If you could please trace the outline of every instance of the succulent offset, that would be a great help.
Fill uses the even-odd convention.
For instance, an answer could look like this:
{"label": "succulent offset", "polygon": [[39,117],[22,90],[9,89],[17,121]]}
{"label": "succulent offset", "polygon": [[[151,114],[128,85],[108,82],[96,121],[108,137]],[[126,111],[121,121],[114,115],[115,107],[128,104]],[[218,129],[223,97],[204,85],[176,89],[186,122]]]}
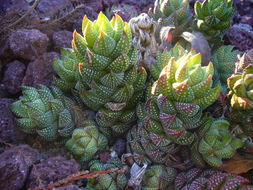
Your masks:
{"label": "succulent offset", "polygon": [[[250,94],[250,85],[246,86],[244,81],[243,76],[246,78],[245,74],[246,75],[251,76],[252,79],[252,72],[249,73],[251,74],[246,74],[249,68],[248,67],[252,68],[253,62],[253,50],[250,50],[242,55],[239,59],[239,60],[236,64],[235,74],[231,76],[228,80],[229,90],[228,96],[230,99],[230,104],[232,108],[228,111],[226,116],[230,119],[235,126],[239,126],[243,133],[251,137],[253,136],[253,130],[252,126],[253,120],[252,104],[252,100],[247,96],[241,96],[239,90],[239,89],[245,87],[245,90],[244,94],[248,94],[248,90]],[[248,79],[247,80],[249,81],[249,77],[247,77]]]}
{"label": "succulent offset", "polygon": [[227,78],[228,78],[234,73],[236,61],[237,61],[237,55],[239,52],[235,50],[233,50],[233,46],[229,45],[227,46],[222,46],[215,50],[215,51],[213,54],[211,59],[214,65],[214,69],[215,73],[214,75],[215,79],[215,84],[219,84],[222,88],[222,92],[226,92],[227,88]]}
{"label": "succulent offset", "polygon": [[192,152],[193,154],[193,159],[194,157],[197,162],[203,162],[203,160],[209,164],[210,165],[215,167],[219,167],[223,164],[223,160],[221,159],[227,159],[233,157],[238,149],[242,147],[244,144],[242,140],[233,136],[229,129],[230,125],[228,121],[223,119],[215,120],[211,118],[209,118],[204,125],[200,127],[199,132],[199,139],[195,144]]}
{"label": "succulent offset", "polygon": [[103,13],[100,13],[97,20],[92,22],[85,16],[82,23],[83,37],[75,31],[72,46],[80,63],[79,66],[79,83],[78,88],[80,97],[85,104],[94,110],[97,110],[96,120],[103,133],[109,136],[121,136],[128,130],[132,122],[136,120],[135,112],[135,108],[142,95],[146,80],[147,74],[144,68],[137,69],[138,52],[134,49],[131,49],[132,33],[129,25],[122,20],[120,16],[115,15],[110,22]]}
{"label": "succulent offset", "polygon": [[233,75],[227,79],[228,86],[229,90],[230,90],[228,95],[231,99],[230,102],[231,106],[233,109],[242,110],[252,110],[253,108],[253,65],[248,65],[244,70],[242,73],[238,73]]}
{"label": "succulent offset", "polygon": [[59,88],[53,87],[50,89],[43,85],[41,85],[38,89],[31,87],[26,86],[22,87],[23,96],[17,101],[10,106],[13,112],[18,118],[17,120],[18,124],[23,131],[30,134],[37,134],[45,140],[51,141],[52,140],[60,139],[70,137],[75,127],[79,126],[84,118],[86,117],[79,107],[78,107],[74,101],[67,97],[63,95],[63,92]]}
{"label": "succulent offset", "polygon": [[91,120],[88,120],[84,121],[81,127],[74,130],[71,139],[70,139],[66,142],[66,146],[72,153],[78,157],[83,161],[87,161],[91,159],[96,154],[105,149],[107,145],[107,138],[100,132],[99,131],[97,126],[95,122]]}
{"label": "succulent offset", "polygon": [[189,1],[187,0],[156,0],[154,6],[153,12],[151,15],[158,21],[159,27],[160,28],[164,26],[166,28],[162,29],[167,31],[161,36],[161,40],[165,38],[169,40],[169,42],[174,44],[177,42],[178,38],[181,34],[183,32],[189,28],[192,20],[191,14],[190,16]]}
{"label": "succulent offset", "polygon": [[195,17],[195,18],[197,29],[200,31],[208,38],[209,42],[213,44],[218,43],[221,41],[225,33],[230,26],[231,24],[232,17],[234,13],[233,2],[232,0],[205,0],[202,2],[197,1],[194,5]]}
{"label": "succulent offset", "polygon": [[173,182],[176,176],[177,172],[174,168],[168,167],[163,166],[165,165],[151,165],[146,171],[143,178],[143,182],[141,190],[148,190],[153,189],[151,190],[169,189],[173,187]]}
{"label": "succulent offset", "polygon": [[[121,173],[113,172],[115,173],[110,173],[102,175],[100,175],[97,177],[93,179],[89,179],[88,181],[87,188],[90,190],[123,190],[127,184],[127,179],[125,173]],[[118,168],[119,169],[123,168],[123,166],[120,160],[120,159],[116,158],[111,158],[105,163],[102,162],[98,160],[94,160],[89,163],[90,169],[91,172],[98,171],[114,169]]]}
{"label": "succulent offset", "polygon": [[252,186],[250,185],[249,184],[249,180],[241,176],[235,174],[231,174],[217,170],[202,170],[198,168],[194,168],[184,172],[182,172],[178,174],[175,180],[175,190],[225,190],[229,189],[238,190],[252,190]]}
{"label": "succulent offset", "polygon": [[53,64],[53,68],[57,76],[55,78],[55,85],[62,90],[66,92],[70,92],[75,86],[77,82],[76,76],[78,68],[78,63],[75,56],[73,51],[70,49],[62,49],[61,52],[61,59],[59,59],[55,60]]}

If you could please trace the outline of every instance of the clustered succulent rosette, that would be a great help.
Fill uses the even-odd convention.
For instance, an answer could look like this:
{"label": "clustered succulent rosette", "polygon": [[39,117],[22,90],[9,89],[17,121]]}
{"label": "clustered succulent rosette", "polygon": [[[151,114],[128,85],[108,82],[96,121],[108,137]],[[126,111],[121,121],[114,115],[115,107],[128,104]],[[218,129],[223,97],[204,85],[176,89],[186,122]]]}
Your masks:
{"label": "clustered succulent rosette", "polygon": [[229,90],[229,95],[228,95],[231,99],[230,104],[233,109],[242,110],[252,110],[253,108],[253,65],[248,65],[244,70],[242,73],[238,73],[233,75],[227,79],[228,86]]}
{"label": "clustered succulent rosette", "polygon": [[214,102],[217,98],[220,91],[219,87],[212,88],[212,83],[213,67],[211,62],[208,66],[200,66],[201,58],[200,54],[196,54],[192,55],[192,51],[175,61],[173,57],[164,68],[159,78],[152,87],[151,97],[148,98],[144,104],[140,104],[137,108],[138,123],[138,127],[132,129],[129,133],[127,138],[130,152],[134,152],[141,155],[145,155],[147,158],[155,163],[166,163],[169,159],[170,155],[178,151],[178,146],[183,145],[190,145],[196,140],[192,129],[197,129],[203,122],[202,116],[203,118],[202,110]]}
{"label": "clustered succulent rosette", "polygon": [[79,126],[82,121],[85,117],[85,115],[73,100],[63,95],[63,92],[59,88],[53,87],[50,89],[42,84],[38,89],[31,87],[25,86],[21,88],[23,95],[18,101],[14,102],[11,106],[12,111],[18,118],[17,120],[18,124],[23,131],[29,134],[37,134],[45,140],[50,141],[70,137],[75,127]]}
{"label": "clustered succulent rosette", "polygon": [[85,121],[84,121],[81,127],[74,130],[71,139],[69,139],[66,143],[66,147],[75,155],[83,161],[87,161],[91,159],[92,159],[93,156],[101,151],[105,150],[108,141],[106,137],[100,132],[99,131],[97,126],[95,122],[91,120],[87,120]]}
{"label": "clustered succulent rosette", "polygon": [[75,31],[72,43],[73,49],[80,63],[79,66],[79,77],[77,88],[80,97],[85,104],[90,108],[98,111],[96,115],[96,120],[102,132],[109,136],[121,136],[128,130],[132,122],[136,120],[135,108],[137,103],[141,99],[145,85],[147,74],[144,68],[137,68],[138,53],[135,49],[131,49],[132,33],[129,25],[122,20],[120,16],[115,15],[110,22],[103,13],[100,13],[97,20],[92,22],[85,16],[82,23],[83,37]]}
{"label": "clustered succulent rosette", "polygon": [[194,5],[195,17],[195,18],[197,29],[200,31],[208,38],[209,42],[213,44],[221,41],[225,33],[229,27],[230,27],[233,14],[234,13],[233,2],[232,0],[205,0],[202,2],[197,1]]}
{"label": "clustered succulent rosette", "polygon": [[160,28],[164,26],[171,32],[172,32],[173,39],[170,40],[176,42],[177,37],[179,37],[181,33],[185,31],[190,26],[192,19],[191,14],[190,16],[189,1],[187,0],[156,0],[154,6],[153,12],[151,14],[158,22]]}
{"label": "clustered succulent rosette", "polygon": [[237,55],[239,52],[235,50],[233,50],[234,47],[230,45],[225,45],[227,46],[222,46],[215,50],[213,54],[212,53],[211,61],[213,62],[214,66],[214,76],[215,80],[214,84],[216,85],[220,85],[222,87],[222,91],[225,93],[227,89],[227,79],[233,74],[235,70],[235,66],[237,59]]}
{"label": "clustered succulent rosette", "polygon": [[158,79],[160,74],[163,69],[168,63],[173,56],[176,61],[178,59],[187,53],[187,52],[181,45],[177,44],[174,47],[169,50],[170,51],[165,50],[162,52],[157,52],[156,59],[156,64],[151,65],[150,71],[152,76],[154,80],[156,80]]}
{"label": "clustered succulent rosette", "polygon": [[177,174],[177,172],[174,168],[168,167],[163,166],[165,165],[152,165],[146,170],[143,179],[142,190],[152,190],[169,189],[173,188],[173,183]]}
{"label": "clustered succulent rosette", "polygon": [[[127,178],[125,173],[124,172],[118,173],[120,172],[112,172],[114,173],[109,173],[102,175],[97,176],[96,178],[90,179],[88,181],[87,188],[90,190],[122,190],[126,187],[127,183]],[[114,158],[111,158],[106,162],[105,163],[98,160],[94,160],[89,163],[90,169],[91,172],[108,170],[115,169],[122,169],[123,167],[121,160],[116,157],[112,157]]]}
{"label": "clustered succulent rosette", "polygon": [[234,174],[230,174],[222,171],[216,170],[202,170],[198,168],[194,168],[184,172],[182,172],[178,174],[175,180],[175,190],[226,190],[230,189],[237,190],[251,190],[253,189],[251,185],[249,185],[249,180],[241,176]]}
{"label": "clustered succulent rosette", "polygon": [[75,55],[72,49],[62,49],[61,52],[61,59],[59,59],[55,60],[53,64],[53,68],[56,74],[55,81],[55,85],[59,88],[65,92],[70,92],[75,86],[77,82],[76,76],[78,69],[78,63],[76,59]]}
{"label": "clustered succulent rosette", "polygon": [[199,130],[199,139],[195,144],[192,152],[193,154],[193,158],[201,165],[203,164],[203,160],[210,165],[216,167],[221,167],[223,163],[223,159],[227,159],[231,158],[235,155],[236,151],[244,145],[244,142],[239,138],[234,137],[230,130],[229,131],[230,124],[227,120],[223,119],[214,120],[213,118],[208,118],[204,125],[203,124]]}

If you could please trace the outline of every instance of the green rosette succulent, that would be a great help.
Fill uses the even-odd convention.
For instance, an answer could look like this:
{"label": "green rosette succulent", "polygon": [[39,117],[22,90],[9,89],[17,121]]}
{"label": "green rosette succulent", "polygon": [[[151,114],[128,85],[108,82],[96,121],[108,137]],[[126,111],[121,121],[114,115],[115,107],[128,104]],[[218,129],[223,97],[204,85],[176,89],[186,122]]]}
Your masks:
{"label": "green rosette succulent", "polygon": [[99,152],[104,150],[106,148],[107,144],[107,138],[100,132],[99,131],[97,126],[95,122],[91,120],[86,120],[82,125],[82,127],[74,130],[71,139],[70,139],[66,142],[66,146],[72,153],[78,157],[83,161],[87,161],[89,160]]}
{"label": "green rosette succulent", "polygon": [[162,52],[158,52],[156,56],[156,64],[151,65],[150,71],[153,79],[156,80],[159,78],[160,74],[163,69],[168,63],[173,56],[176,61],[178,59],[187,53],[187,52],[181,45],[177,44],[172,48],[171,48],[169,52],[166,50],[165,50]]}
{"label": "green rosette succulent", "polygon": [[198,2],[200,1],[195,2],[194,8],[195,14],[196,28],[200,31],[207,37],[209,42],[213,44],[221,41],[225,33],[230,26],[231,24],[232,17],[234,13],[233,2],[232,0],[205,0],[202,2]]}
{"label": "green rosette succulent", "polygon": [[184,172],[182,172],[178,174],[175,180],[175,190],[226,190],[230,189],[237,190],[250,190],[253,188],[251,184],[250,186],[249,180],[239,175],[227,173],[222,171],[216,170],[206,169],[208,170],[202,170],[198,168],[194,168]]}
{"label": "green rosette succulent", "polygon": [[179,150],[178,146],[171,141],[166,135],[158,135],[154,133],[148,131],[141,125],[139,126],[135,126],[128,132],[127,137],[127,152],[138,154],[140,158],[141,156],[141,161],[136,160],[138,161],[135,162],[140,162],[142,165],[145,160],[145,162],[150,164],[151,163],[163,164],[167,165],[166,162],[170,160],[171,155]]}
{"label": "green rosette succulent", "polygon": [[[127,184],[127,178],[125,174],[121,172],[121,173],[114,171],[116,172],[104,174],[103,175],[99,175],[95,178],[91,179],[88,180],[88,182],[87,186],[88,190],[123,190]],[[90,169],[91,172],[100,171],[102,171],[114,169],[119,169],[123,168],[123,166],[120,160],[121,159],[115,158],[117,157],[109,159],[106,163],[104,163],[98,160],[94,160],[89,163]]]}
{"label": "green rosette succulent", "polygon": [[221,167],[223,163],[222,159],[227,159],[232,158],[235,154],[237,149],[241,148],[244,144],[244,143],[241,139],[234,137],[232,133],[229,130],[230,124],[227,120],[221,119],[215,120],[211,118],[208,118],[204,125],[199,129],[199,140],[194,143],[193,157],[196,161],[201,163],[202,162],[201,158],[207,163],[212,166],[217,167]]}
{"label": "green rosette succulent", "polygon": [[195,104],[201,107],[201,109],[204,109],[213,103],[218,97],[220,93],[220,87],[218,86],[212,88],[214,70],[213,65],[210,61],[207,66],[201,66],[201,53],[193,54],[193,52],[190,52],[177,60],[172,57],[167,65],[163,69],[160,75],[158,80],[154,83],[152,89],[152,93],[154,96],[158,96],[162,94],[167,97],[170,101],[175,102],[179,102],[186,103]]}
{"label": "green rosette succulent", "polygon": [[242,73],[238,73],[233,75],[227,79],[228,86],[229,90],[229,95],[227,95],[231,98],[230,103],[230,104],[233,109],[240,110],[252,110],[253,108],[253,65],[248,65],[243,71]]}
{"label": "green rosette succulent", "polygon": [[159,27],[159,33],[161,27],[165,26],[167,36],[161,36],[162,40],[164,38],[168,38],[168,40],[174,44],[177,42],[179,36],[185,31],[189,28],[192,20],[192,16],[190,15],[189,2],[188,0],[156,0],[154,6],[153,12],[151,15],[158,21]]}
{"label": "green rosette succulent", "polygon": [[62,49],[61,52],[61,59],[59,59],[55,60],[53,64],[53,68],[56,74],[55,81],[55,85],[59,88],[65,92],[70,92],[75,86],[77,82],[76,76],[78,69],[78,63],[75,56],[74,52],[70,49]]}
{"label": "green rosette succulent", "polygon": [[227,89],[227,80],[234,72],[235,68],[235,64],[237,60],[237,55],[239,52],[235,50],[233,52],[233,46],[229,45],[225,46],[222,46],[215,50],[211,58],[212,63],[213,61],[214,67],[214,76],[215,80],[214,84],[216,85],[220,85],[222,87],[222,91],[225,93]]}
{"label": "green rosette succulent", "polygon": [[143,179],[143,183],[141,189],[142,190],[154,190],[169,189],[173,188],[173,181],[175,180],[177,173],[176,169],[170,167],[166,167],[163,165],[152,165],[146,170]]}
{"label": "green rosette succulent", "polygon": [[87,106],[97,111],[96,120],[102,132],[108,136],[120,136],[127,132],[131,125],[136,119],[135,109],[136,105],[141,98],[143,93],[143,89],[145,85],[147,74],[144,68],[137,68],[138,53],[135,49],[131,49],[132,35],[130,26],[122,20],[120,16],[115,15],[110,22],[103,13],[100,13],[97,20],[92,22],[86,17],[84,17],[82,26],[83,36],[74,31],[74,37],[72,42],[72,46],[80,63],[80,65],[77,89],[82,100]]}
{"label": "green rosette succulent", "polygon": [[63,95],[63,92],[59,88],[53,87],[50,89],[43,85],[41,85],[38,89],[31,87],[25,86],[21,88],[23,95],[18,101],[14,102],[11,106],[12,112],[18,117],[17,122],[19,126],[25,133],[32,134],[38,134],[42,139],[50,141],[70,137],[75,127],[79,126],[85,117],[84,113],[81,110],[71,99]]}

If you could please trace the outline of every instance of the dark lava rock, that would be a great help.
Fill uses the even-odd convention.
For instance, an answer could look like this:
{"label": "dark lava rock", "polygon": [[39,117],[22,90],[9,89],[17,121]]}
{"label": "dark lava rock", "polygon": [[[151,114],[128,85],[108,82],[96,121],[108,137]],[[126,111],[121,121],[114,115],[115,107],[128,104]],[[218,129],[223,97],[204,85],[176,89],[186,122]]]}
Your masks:
{"label": "dark lava rock", "polygon": [[34,163],[39,156],[39,154],[37,150],[30,147],[31,146],[25,145],[20,145],[14,147],[7,150],[1,154],[0,155],[0,189],[3,190],[17,190],[22,188],[28,175],[30,166]]}
{"label": "dark lava rock", "polygon": [[92,10],[98,13],[103,10],[103,0],[95,0],[97,1],[91,0],[81,0],[80,3],[81,1],[84,5],[89,7],[93,9]]}
{"label": "dark lava rock", "polygon": [[117,139],[113,146],[113,147],[115,151],[119,157],[123,155],[122,154],[125,152],[126,146],[126,140],[122,139]]}
{"label": "dark lava rock", "polygon": [[48,86],[49,86],[52,84],[53,80],[53,76],[54,74],[52,66],[54,60],[58,58],[59,56],[59,54],[55,52],[47,52],[49,53],[45,53],[37,58],[37,59],[29,63],[25,76],[23,80],[22,85],[26,85],[30,86],[37,87],[41,84]]}
{"label": "dark lava rock", "polygon": [[119,0],[103,0],[103,4],[105,8],[108,8],[113,6],[117,6],[119,4]]}
{"label": "dark lava rock", "polygon": [[17,143],[24,139],[25,138],[25,134],[20,130],[16,124],[14,115],[13,115],[11,111],[10,106],[14,101],[15,100],[5,98],[1,98],[0,101],[0,140],[9,143]]}
{"label": "dark lava rock", "polygon": [[67,20],[68,23],[72,25],[72,30],[76,30],[80,33],[82,32],[81,28],[82,22],[84,16],[87,15],[89,19],[93,21],[94,20],[97,18],[98,14],[98,13],[94,11],[91,7],[85,5],[87,4],[85,3],[84,2],[85,6],[83,7],[78,9],[78,11]]}
{"label": "dark lava rock", "polygon": [[8,93],[4,84],[0,84],[0,98],[4,98],[9,97],[9,93]]}
{"label": "dark lava rock", "polygon": [[55,188],[55,190],[87,190],[84,188],[80,187],[76,185],[67,185],[67,186]]}
{"label": "dark lava rock", "polygon": [[34,188],[40,185],[44,185],[45,186],[49,184],[50,182],[54,182],[62,179],[70,175],[79,171],[80,167],[80,165],[73,159],[69,160],[63,157],[59,156],[56,157],[52,157],[38,164],[34,165],[28,178],[26,186],[28,190],[28,188]]}
{"label": "dark lava rock", "polygon": [[236,24],[229,28],[229,29],[226,34],[226,38],[227,37],[230,44],[235,46],[237,48],[242,51],[248,50],[253,48],[253,29],[250,25],[244,24]]}
{"label": "dark lava rock", "polygon": [[65,15],[67,15],[65,14],[73,9],[73,7],[72,3],[68,0],[40,0],[36,8],[36,10],[38,13],[40,17],[40,18],[44,19],[46,18],[53,19],[56,17],[61,17]]}
{"label": "dark lava rock", "polygon": [[64,30],[62,31],[54,32],[53,37],[54,50],[58,52],[62,49],[60,48],[71,48],[71,42],[73,37],[73,33],[69,31]]}
{"label": "dark lava rock", "polygon": [[4,73],[3,83],[5,86],[7,91],[11,94],[15,94],[19,92],[20,91],[20,87],[22,83],[22,79],[23,80],[26,68],[24,64],[21,62],[16,60],[10,63],[5,67],[7,67]]}
{"label": "dark lava rock", "polygon": [[49,40],[47,36],[36,29],[20,29],[15,31],[9,36],[9,37],[5,48],[10,49],[14,56],[19,57],[30,60],[33,60],[40,55],[46,52],[48,46]]}
{"label": "dark lava rock", "polygon": [[[23,0],[7,0],[9,1],[4,0],[0,0],[0,15],[5,16],[7,15],[5,14],[11,14],[19,12],[24,12],[30,10],[31,7],[30,6],[28,2],[29,1]],[[34,19],[38,20],[38,17],[36,11],[34,11],[29,15],[29,19]]]}

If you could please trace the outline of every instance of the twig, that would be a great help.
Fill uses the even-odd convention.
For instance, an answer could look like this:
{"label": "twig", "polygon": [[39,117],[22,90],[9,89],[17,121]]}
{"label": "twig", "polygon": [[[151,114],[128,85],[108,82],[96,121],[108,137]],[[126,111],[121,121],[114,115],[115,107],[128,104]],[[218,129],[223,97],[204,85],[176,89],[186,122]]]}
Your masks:
{"label": "twig", "polygon": [[126,171],[125,170],[124,168],[119,169],[118,168],[114,169],[101,171],[97,171],[89,173],[88,171],[82,171],[75,174],[69,176],[65,178],[54,183],[51,183],[47,186],[41,187],[37,187],[31,190],[51,190],[57,187],[68,184],[73,181],[79,180],[82,179],[89,179],[109,173],[114,173],[114,172],[118,173],[122,173]]}
{"label": "twig", "polygon": [[0,144],[3,144],[10,147],[14,147],[15,145],[8,143],[2,140],[0,140]]}
{"label": "twig", "polygon": [[26,17],[35,9],[39,2],[39,0],[35,0],[35,1],[29,10],[21,17],[13,23],[8,26],[2,30],[4,31],[11,28],[16,25],[23,21],[25,18]]}

